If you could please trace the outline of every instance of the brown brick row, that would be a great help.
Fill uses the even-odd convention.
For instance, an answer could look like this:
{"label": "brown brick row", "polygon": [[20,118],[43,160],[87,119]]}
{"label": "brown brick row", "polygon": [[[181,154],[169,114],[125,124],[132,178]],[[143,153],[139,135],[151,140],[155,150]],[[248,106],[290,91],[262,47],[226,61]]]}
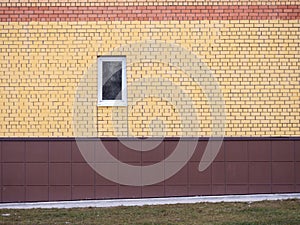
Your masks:
{"label": "brown brick row", "polygon": [[261,6],[258,5],[248,6],[237,5],[233,6],[222,6],[117,6],[113,7],[105,6],[93,6],[87,7],[81,6],[59,7],[0,7],[0,22],[18,22],[41,21],[119,21],[151,21],[174,20],[257,20],[270,20],[274,19],[285,20],[295,20],[300,18],[300,5],[291,5]]}

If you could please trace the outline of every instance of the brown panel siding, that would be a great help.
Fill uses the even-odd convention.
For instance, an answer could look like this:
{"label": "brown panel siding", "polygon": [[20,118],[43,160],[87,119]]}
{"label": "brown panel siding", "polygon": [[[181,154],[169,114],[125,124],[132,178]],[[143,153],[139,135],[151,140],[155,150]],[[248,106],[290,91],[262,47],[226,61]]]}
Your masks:
{"label": "brown panel siding", "polygon": [[[0,142],[0,172],[1,176],[0,183],[1,189],[0,202],[20,202],[95,199],[156,197],[175,196],[212,195],[235,194],[300,192],[300,138],[226,138],[218,155],[209,168],[203,172],[198,172],[198,165],[207,143],[208,138],[199,138],[195,153],[187,164],[174,176],[164,181],[154,185],[139,187],[120,185],[106,179],[94,171],[84,160],[77,146],[75,138],[40,138],[21,138],[2,138]],[[134,165],[148,165],[158,162],[171,153],[179,139],[175,138],[166,138],[153,150],[143,152],[133,151],[114,138],[101,139],[114,156],[127,163]],[[93,155],[97,153],[96,139],[81,139]],[[148,140],[140,139],[137,144],[142,149],[146,149],[147,145],[155,143],[155,139]],[[185,138],[187,149],[192,138]],[[175,166],[179,162],[169,162]],[[129,137],[126,141],[133,142]]]}

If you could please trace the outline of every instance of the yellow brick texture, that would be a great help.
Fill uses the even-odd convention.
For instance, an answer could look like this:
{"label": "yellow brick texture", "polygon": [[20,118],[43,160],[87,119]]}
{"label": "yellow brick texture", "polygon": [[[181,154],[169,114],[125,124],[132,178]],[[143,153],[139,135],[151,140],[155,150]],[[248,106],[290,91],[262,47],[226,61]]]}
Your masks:
{"label": "yellow brick texture", "polygon": [[[212,131],[210,110],[205,93],[199,86],[199,80],[192,79],[182,68],[178,68],[156,59],[134,62],[128,61],[127,72],[128,96],[129,107],[97,107],[97,56],[114,54],[113,49],[132,44],[149,40],[180,46],[198,57],[212,73],[218,82],[225,103],[226,121],[225,136],[300,136],[300,20],[269,20],[265,21],[235,20],[231,21],[150,21],[78,22],[0,22],[0,137],[62,137],[87,136],[210,136]],[[183,104],[186,100],[173,94],[176,86],[194,102],[190,108]],[[141,98],[140,93],[150,85],[149,79],[154,93],[160,93],[165,98],[160,98],[154,95]],[[184,131],[182,121],[188,121],[193,115],[197,115],[197,123],[189,123]],[[151,55],[152,48],[136,50]],[[119,51],[120,55],[126,55],[126,52]],[[138,85],[144,78],[145,84]]]}
{"label": "yellow brick texture", "polygon": [[295,1],[281,0],[130,0],[132,1],[124,0],[95,0],[91,1],[81,0],[66,0],[62,1],[56,0],[42,0],[44,1],[36,0],[1,0],[0,6],[138,6],[136,5],[143,6],[170,5],[296,5],[300,2],[293,0]]}

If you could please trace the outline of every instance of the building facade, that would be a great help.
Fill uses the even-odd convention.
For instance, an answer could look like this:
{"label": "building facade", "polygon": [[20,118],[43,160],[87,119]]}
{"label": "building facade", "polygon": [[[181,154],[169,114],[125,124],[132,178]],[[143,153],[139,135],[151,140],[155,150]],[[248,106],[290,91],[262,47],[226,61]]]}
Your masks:
{"label": "building facade", "polygon": [[[300,192],[300,182],[300,4],[296,1],[277,0],[267,1],[241,1],[205,0],[165,1],[157,0],[139,1],[135,0],[109,1],[98,0],[91,2],[70,0],[66,1],[4,1],[0,2],[0,76],[1,82],[0,103],[0,170],[1,202],[47,201],[62,200],[153,197],[261,193]],[[143,174],[152,165],[161,165],[151,172],[152,176]],[[109,152],[112,157],[102,154],[103,150]],[[178,152],[178,157],[172,158],[172,152]]]}

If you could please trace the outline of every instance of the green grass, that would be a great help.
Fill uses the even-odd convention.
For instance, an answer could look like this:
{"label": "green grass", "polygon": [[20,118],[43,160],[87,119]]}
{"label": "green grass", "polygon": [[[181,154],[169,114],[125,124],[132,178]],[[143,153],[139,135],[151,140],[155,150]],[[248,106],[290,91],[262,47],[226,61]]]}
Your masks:
{"label": "green grass", "polygon": [[264,224],[268,225],[273,224],[291,224],[300,225],[300,200],[288,200],[286,201],[268,201],[253,203],[220,203],[214,204],[210,203],[184,204],[156,206],[130,207],[100,208],[86,208],[64,209],[42,209],[20,210],[4,209],[0,211],[0,224],[98,224],[109,225],[124,224],[157,225],[161,224],[166,225],[180,224],[185,225],[213,224],[232,225]]}

